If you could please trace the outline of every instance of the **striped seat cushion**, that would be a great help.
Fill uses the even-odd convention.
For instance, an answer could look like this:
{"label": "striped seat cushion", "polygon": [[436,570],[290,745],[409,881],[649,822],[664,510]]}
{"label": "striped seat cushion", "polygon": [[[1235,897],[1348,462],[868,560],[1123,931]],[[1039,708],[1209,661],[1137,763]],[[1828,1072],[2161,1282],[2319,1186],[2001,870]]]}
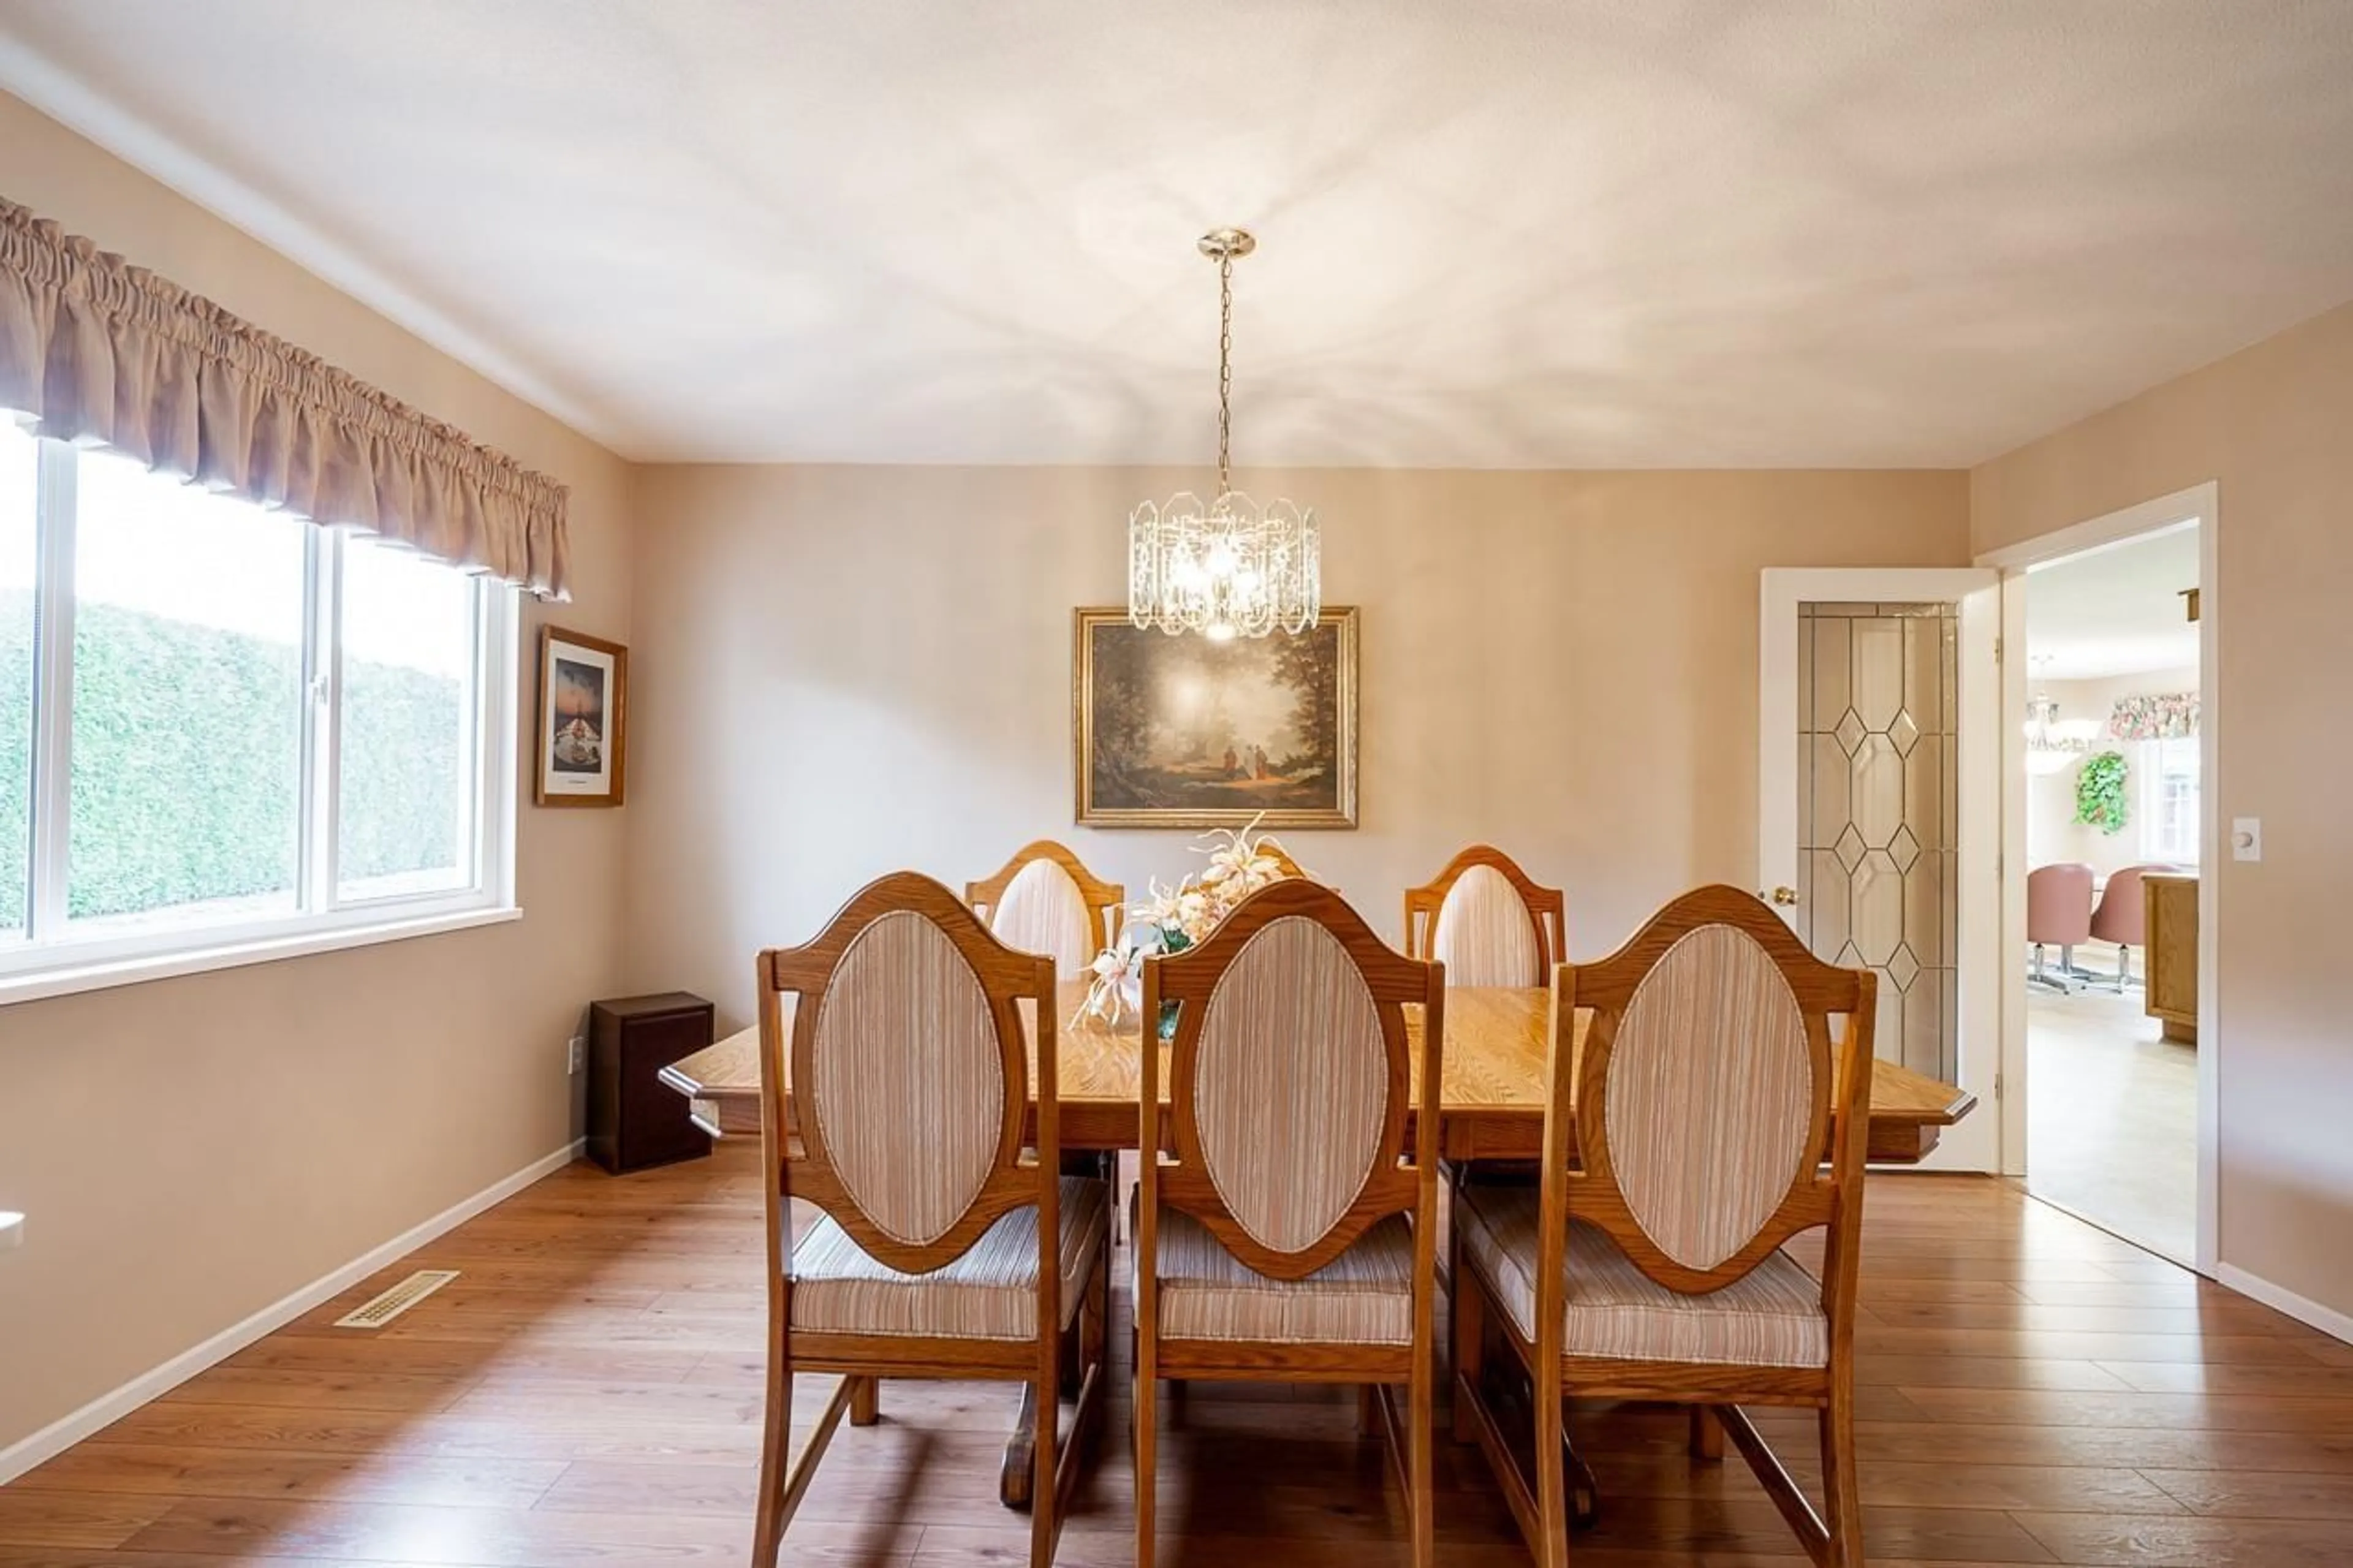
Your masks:
{"label": "striped seat cushion", "polygon": [[[1038,1208],[1029,1205],[1002,1215],[961,1258],[928,1275],[911,1276],[890,1269],[868,1256],[830,1217],[821,1217],[796,1240],[792,1257],[791,1329],[808,1332],[1020,1341],[1037,1336]],[[1083,1286],[1105,1247],[1108,1207],[1104,1184],[1088,1177],[1063,1177],[1060,1184],[1060,1325],[1067,1328],[1081,1303]]]}
{"label": "striped seat cushion", "polygon": [[[1603,1231],[1581,1220],[1572,1223],[1567,1251],[1566,1354],[1581,1357],[1767,1367],[1824,1367],[1829,1363],[1830,1331],[1819,1282],[1784,1251],[1776,1250],[1745,1278],[1709,1295],[1686,1295],[1669,1289],[1643,1275]],[[1452,1219],[1463,1256],[1479,1271],[1524,1338],[1533,1341],[1540,1196],[1536,1187],[1487,1186],[1466,1183],[1458,1184]]]}
{"label": "striped seat cushion", "polygon": [[1401,1214],[1383,1218],[1330,1264],[1298,1280],[1275,1280],[1254,1272],[1232,1257],[1202,1224],[1188,1214],[1163,1205],[1158,1230],[1159,1322],[1161,1337],[1178,1340],[1285,1343],[1411,1344],[1413,1241],[1411,1227]]}

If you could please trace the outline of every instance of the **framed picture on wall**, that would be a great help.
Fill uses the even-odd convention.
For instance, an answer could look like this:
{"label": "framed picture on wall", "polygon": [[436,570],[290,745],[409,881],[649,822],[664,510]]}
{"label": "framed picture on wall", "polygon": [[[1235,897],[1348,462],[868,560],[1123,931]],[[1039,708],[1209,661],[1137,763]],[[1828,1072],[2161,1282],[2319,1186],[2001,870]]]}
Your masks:
{"label": "framed picture on wall", "polygon": [[1357,609],[1335,606],[1305,633],[1223,641],[1134,627],[1124,609],[1082,608],[1074,613],[1073,710],[1076,821],[1088,826],[1198,828],[1239,826],[1261,816],[1270,828],[1354,828],[1357,822]]}
{"label": "framed picture on wall", "polygon": [[554,806],[617,806],[624,804],[628,649],[622,645],[554,626],[543,626],[540,639],[535,803]]}

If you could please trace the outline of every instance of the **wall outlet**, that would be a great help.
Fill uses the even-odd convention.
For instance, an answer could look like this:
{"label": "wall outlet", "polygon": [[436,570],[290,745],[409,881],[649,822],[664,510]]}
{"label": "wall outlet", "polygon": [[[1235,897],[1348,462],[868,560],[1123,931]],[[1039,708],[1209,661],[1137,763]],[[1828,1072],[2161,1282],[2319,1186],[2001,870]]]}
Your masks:
{"label": "wall outlet", "polygon": [[586,1063],[586,1050],[587,1043],[586,1035],[575,1035],[569,1039],[567,1046],[567,1070],[569,1075],[576,1076],[584,1072]]}

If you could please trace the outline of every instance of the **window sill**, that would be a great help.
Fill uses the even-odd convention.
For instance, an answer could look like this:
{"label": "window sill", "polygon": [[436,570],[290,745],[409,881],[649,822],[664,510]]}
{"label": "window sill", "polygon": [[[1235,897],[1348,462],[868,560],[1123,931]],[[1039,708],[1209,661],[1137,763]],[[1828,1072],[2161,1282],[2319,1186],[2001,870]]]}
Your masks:
{"label": "window sill", "polygon": [[520,920],[523,910],[512,905],[486,907],[331,929],[322,929],[130,958],[57,967],[0,978],[0,1006],[25,1002],[454,931]]}

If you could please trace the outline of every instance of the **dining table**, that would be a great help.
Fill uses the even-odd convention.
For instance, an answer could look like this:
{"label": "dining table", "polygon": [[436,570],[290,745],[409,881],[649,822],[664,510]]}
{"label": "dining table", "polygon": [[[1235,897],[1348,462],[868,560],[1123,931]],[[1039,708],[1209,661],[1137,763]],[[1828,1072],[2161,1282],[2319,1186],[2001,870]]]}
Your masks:
{"label": "dining table", "polygon": [[[1541,1156],[1551,995],[1547,988],[1450,987],[1446,994],[1438,1147],[1449,1163],[1526,1163]],[[1065,1159],[1136,1150],[1142,1142],[1139,1095],[1143,1031],[1133,1015],[1114,1025],[1085,1011],[1090,982],[1073,979],[1060,985],[1051,1036],[1056,1044],[1060,1143]],[[1866,1158],[1882,1164],[1915,1164],[1936,1148],[1939,1133],[1976,1108],[1976,1095],[1880,1058],[1873,1069]],[[761,1135],[763,1080],[759,1030],[739,1030],[660,1070],[661,1081],[688,1099],[694,1121],[716,1138]],[[1000,1498],[1009,1508],[1028,1505],[1033,1424],[1027,1393],[1000,1473]],[[1415,1101],[1419,1096],[1421,1008],[1409,1005],[1406,1015]],[[1026,1005],[1023,1014],[1033,1085],[1040,1027]],[[1588,1020],[1581,1010],[1572,1022],[1572,1053],[1581,1050]],[[1170,1087],[1163,1041],[1159,1094],[1165,1109]],[[795,997],[782,996],[784,1026],[790,1030]],[[1590,1496],[1590,1478],[1580,1474],[1581,1492]],[[1581,1474],[1585,1467],[1570,1454],[1566,1460]]]}

